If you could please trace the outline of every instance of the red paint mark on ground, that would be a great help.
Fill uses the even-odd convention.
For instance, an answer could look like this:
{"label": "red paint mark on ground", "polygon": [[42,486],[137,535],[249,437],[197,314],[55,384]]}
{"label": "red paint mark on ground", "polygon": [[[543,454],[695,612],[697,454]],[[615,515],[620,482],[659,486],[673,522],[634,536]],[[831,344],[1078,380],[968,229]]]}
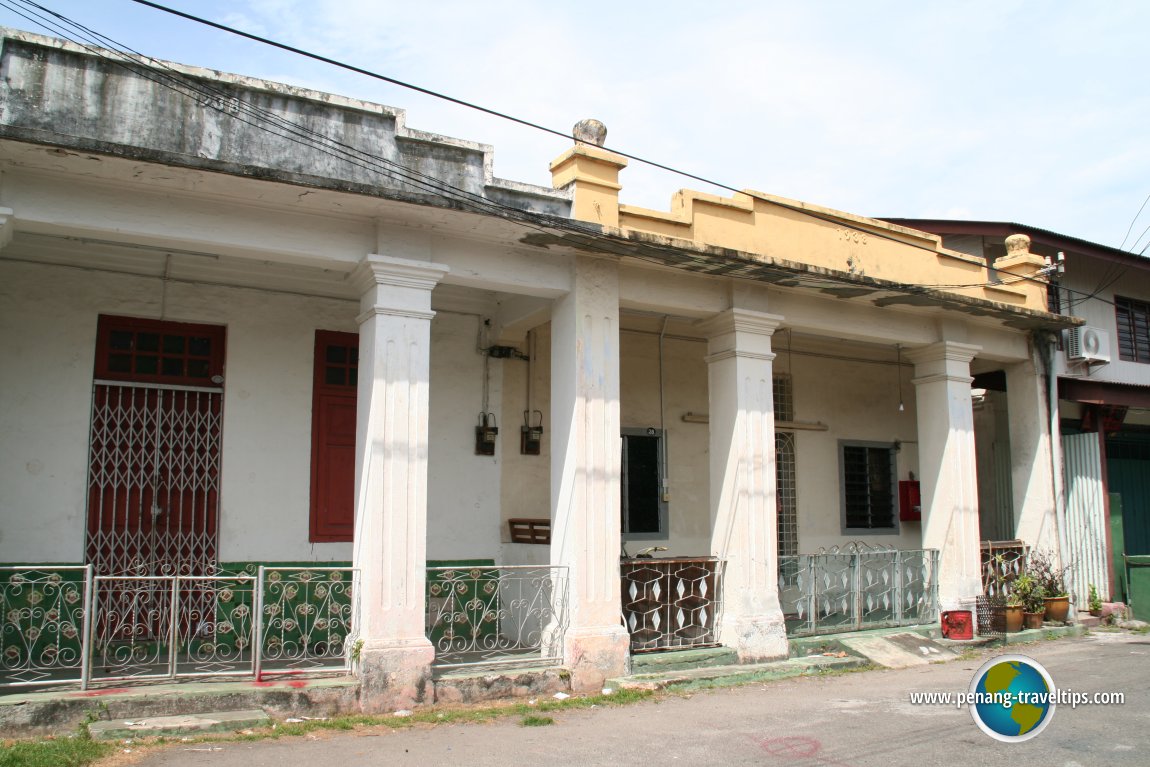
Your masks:
{"label": "red paint mark on ground", "polygon": [[109,689],[93,690],[70,693],[74,697],[94,697],[128,692],[130,688],[107,688]]}
{"label": "red paint mark on ground", "polygon": [[250,684],[255,687],[270,687],[274,686],[274,682],[264,681],[255,681]]}
{"label": "red paint mark on ground", "polygon": [[304,680],[291,680],[287,682],[288,686],[298,689],[308,686],[308,682]]}
{"label": "red paint mark on ground", "polygon": [[851,767],[846,764],[829,757],[819,755],[823,747],[821,742],[814,738],[798,736],[789,736],[777,738],[763,738],[756,741],[763,751],[781,760],[794,761],[813,759],[810,763],[824,767]]}
{"label": "red paint mark on ground", "polygon": [[790,760],[808,759],[815,756],[822,748],[821,742],[813,738],[792,736],[788,737],[763,739],[759,743],[763,750],[770,755]]}

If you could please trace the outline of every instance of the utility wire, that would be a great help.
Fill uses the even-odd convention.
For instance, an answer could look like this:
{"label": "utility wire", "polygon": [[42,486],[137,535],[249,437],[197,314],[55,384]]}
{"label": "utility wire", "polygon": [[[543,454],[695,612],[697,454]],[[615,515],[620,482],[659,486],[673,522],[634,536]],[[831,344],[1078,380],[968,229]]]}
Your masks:
{"label": "utility wire", "polygon": [[[557,229],[597,244],[609,253],[664,264],[661,260],[643,256],[628,248],[621,252],[603,244],[618,245],[618,241],[556,217],[545,226],[537,225],[538,215],[495,202],[484,196],[469,192],[385,158],[373,155],[287,120],[278,115],[234,98],[227,92],[192,79],[162,62],[125,46],[31,0],[12,0],[28,8],[33,8],[58,20],[54,22],[33,10],[24,11],[5,0],[0,0],[0,5],[38,25],[72,40],[93,54],[114,62],[144,78],[198,100],[206,106],[273,135],[310,147],[364,169],[380,172],[434,194],[450,198],[480,212],[504,218],[544,233]],[[143,0],[132,0],[217,28],[417,90],[568,138],[572,136],[389,78],[196,17]],[[926,293],[939,289],[974,288],[1011,284],[1025,280],[1045,282],[1034,277],[1015,275],[1008,281],[955,284],[923,284],[897,283],[905,292]],[[817,219],[937,253],[934,249],[923,247],[796,206],[775,203]],[[834,276],[816,277],[794,274],[788,282],[809,286],[824,286],[828,281],[856,285],[855,281]],[[616,152],[626,157],[736,192],[735,188],[621,152]],[[74,39],[61,23],[82,31],[98,49]],[[237,116],[240,112],[271,123],[278,131]],[[173,73],[157,78],[150,73],[158,69]],[[125,51],[143,61],[142,69]],[[107,56],[108,51],[129,61]],[[675,250],[672,246],[656,249]]]}
{"label": "utility wire", "polygon": [[1132,220],[1122,242],[1119,247],[1120,250],[1125,244],[1135,224],[1148,203],[1150,203],[1150,192],[1144,200],[1138,211]]}

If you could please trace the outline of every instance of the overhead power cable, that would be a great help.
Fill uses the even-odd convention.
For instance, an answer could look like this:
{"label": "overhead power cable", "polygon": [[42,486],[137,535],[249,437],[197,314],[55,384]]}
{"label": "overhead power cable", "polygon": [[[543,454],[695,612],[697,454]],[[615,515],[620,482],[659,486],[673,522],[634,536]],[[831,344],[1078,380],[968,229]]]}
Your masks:
{"label": "overhead power cable", "polygon": [[[121,44],[31,0],[0,0],[0,7],[5,7],[37,25],[71,40],[93,54],[109,60],[150,81],[195,99],[204,105],[258,129],[287,140],[307,146],[366,170],[382,173],[420,190],[456,201],[465,209],[506,219],[543,233],[561,231],[612,254],[663,264],[661,260],[641,255],[614,238],[587,230],[585,225],[558,217],[546,217],[496,202],[484,196],[459,188],[396,162],[364,151],[285,119],[279,115],[234,98],[224,90],[212,87],[207,81],[189,77],[173,67]],[[149,2],[134,0],[218,28],[389,81],[392,79],[270,41]],[[928,293],[934,290],[998,286],[1035,278],[1014,276],[1008,281],[932,285],[899,283],[899,287],[911,293]],[[811,217],[904,244],[914,244],[798,206],[776,203]],[[789,280],[800,285],[823,286],[829,281],[857,286],[856,281],[835,276],[815,277],[797,274]],[[734,188],[620,152],[624,156],[737,192]],[[516,118],[507,118],[569,138],[574,137]],[[433,92],[395,80],[399,84],[439,96]],[[88,42],[75,39],[76,33],[65,28],[77,29]],[[443,97],[466,106],[474,106],[460,100]],[[493,110],[477,107],[493,114],[504,116]],[[933,249],[914,245],[933,254]],[[678,250],[669,246],[655,249]]]}

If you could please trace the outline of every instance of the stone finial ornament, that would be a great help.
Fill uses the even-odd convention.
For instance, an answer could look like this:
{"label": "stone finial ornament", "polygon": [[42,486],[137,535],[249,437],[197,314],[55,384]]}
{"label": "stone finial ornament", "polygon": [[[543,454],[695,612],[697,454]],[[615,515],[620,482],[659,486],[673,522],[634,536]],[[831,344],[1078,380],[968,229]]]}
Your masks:
{"label": "stone finial ornament", "polygon": [[594,119],[584,119],[575,124],[573,131],[573,135],[577,143],[586,143],[595,146],[601,147],[604,145],[607,133],[607,127],[601,122]]}
{"label": "stone finial ornament", "polygon": [[1024,234],[1015,234],[1008,236],[1005,240],[1005,245],[1008,256],[1028,254],[1031,242],[1031,238]]}

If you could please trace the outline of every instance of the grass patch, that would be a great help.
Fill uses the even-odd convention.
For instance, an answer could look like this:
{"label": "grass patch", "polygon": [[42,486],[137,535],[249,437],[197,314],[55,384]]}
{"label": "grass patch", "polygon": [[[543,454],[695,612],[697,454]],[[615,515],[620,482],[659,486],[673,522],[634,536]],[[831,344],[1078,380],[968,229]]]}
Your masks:
{"label": "grass patch", "polygon": [[103,743],[77,737],[71,738],[35,741],[10,741],[0,744],[0,767],[83,767],[98,759],[111,753],[115,747],[113,743]]}
{"label": "grass patch", "polygon": [[521,726],[528,727],[548,726],[554,724],[554,719],[548,716],[528,715],[521,720]]}

